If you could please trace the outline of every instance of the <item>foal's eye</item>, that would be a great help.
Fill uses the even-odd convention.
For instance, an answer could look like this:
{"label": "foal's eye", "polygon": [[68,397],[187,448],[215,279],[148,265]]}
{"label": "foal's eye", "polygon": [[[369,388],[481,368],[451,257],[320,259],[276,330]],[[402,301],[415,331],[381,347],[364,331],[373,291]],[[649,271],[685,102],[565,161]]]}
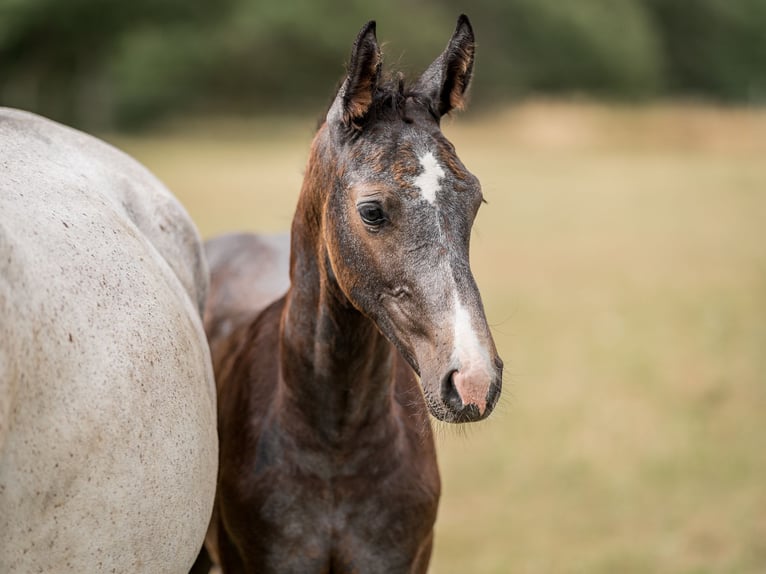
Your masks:
{"label": "foal's eye", "polygon": [[379,204],[373,203],[364,203],[358,206],[358,211],[365,224],[377,227],[383,224],[386,220],[385,214]]}

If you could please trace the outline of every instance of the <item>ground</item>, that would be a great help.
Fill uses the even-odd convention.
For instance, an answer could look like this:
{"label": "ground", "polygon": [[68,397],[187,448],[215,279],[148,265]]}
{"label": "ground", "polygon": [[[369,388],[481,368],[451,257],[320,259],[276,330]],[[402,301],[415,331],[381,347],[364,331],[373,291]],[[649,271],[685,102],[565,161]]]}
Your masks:
{"label": "ground", "polygon": [[[766,145],[766,111],[673,105],[632,108],[539,102],[447,120],[445,130],[467,166],[480,178],[488,202],[478,216],[472,242],[472,263],[506,371],[503,401],[488,422],[463,430],[437,424],[444,489],[431,572],[438,574],[463,573],[762,572],[766,570]],[[233,229],[277,231],[289,226],[315,121],[295,118],[254,121],[221,121],[174,127],[143,137],[109,137],[150,167],[183,201],[205,236]]]}

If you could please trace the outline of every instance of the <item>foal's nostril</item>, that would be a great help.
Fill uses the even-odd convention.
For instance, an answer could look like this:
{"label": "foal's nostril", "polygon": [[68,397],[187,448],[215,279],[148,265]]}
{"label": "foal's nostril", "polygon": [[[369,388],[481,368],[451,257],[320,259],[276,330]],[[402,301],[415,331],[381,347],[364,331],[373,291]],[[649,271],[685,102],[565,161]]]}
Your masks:
{"label": "foal's nostril", "polygon": [[453,412],[457,412],[463,409],[464,406],[462,400],[454,383],[454,376],[457,371],[452,369],[444,378],[441,385],[441,397],[444,402]]}

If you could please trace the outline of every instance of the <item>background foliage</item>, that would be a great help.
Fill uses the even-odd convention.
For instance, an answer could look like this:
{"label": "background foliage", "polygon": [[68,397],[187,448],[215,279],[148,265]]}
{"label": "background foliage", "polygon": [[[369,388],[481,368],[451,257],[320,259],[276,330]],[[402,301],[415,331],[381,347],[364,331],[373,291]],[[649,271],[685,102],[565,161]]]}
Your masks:
{"label": "background foliage", "polygon": [[355,33],[367,19],[377,18],[380,39],[388,42],[386,57],[389,65],[406,61],[405,73],[415,74],[433,58],[445,42],[459,12],[468,11],[477,31],[479,50],[474,98],[484,103],[539,95],[583,94],[600,98],[638,100],[661,96],[684,96],[727,102],[762,103],[766,98],[766,1],[749,0],[476,0],[468,5],[458,0],[391,0],[373,7],[360,0],[298,0],[287,2],[248,0],[66,0],[0,0],[0,103],[29,109],[90,129],[137,127],[173,114],[252,114],[317,109],[329,99],[332,86],[340,77]]}

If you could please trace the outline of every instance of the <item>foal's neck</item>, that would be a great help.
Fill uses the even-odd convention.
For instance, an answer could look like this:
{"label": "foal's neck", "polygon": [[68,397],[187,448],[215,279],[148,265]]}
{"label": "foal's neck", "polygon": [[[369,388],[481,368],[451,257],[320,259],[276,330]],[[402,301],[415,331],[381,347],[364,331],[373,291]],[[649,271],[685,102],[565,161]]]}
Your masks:
{"label": "foal's neck", "polygon": [[382,432],[386,425],[381,423],[391,411],[393,403],[393,383],[395,351],[373,322],[357,310],[345,296],[333,277],[320,236],[321,226],[309,170],[293,224],[291,243],[291,287],[287,295],[280,331],[281,387],[282,399],[288,402],[292,410],[325,440],[340,444],[353,442],[363,430],[367,441],[371,431]]}

